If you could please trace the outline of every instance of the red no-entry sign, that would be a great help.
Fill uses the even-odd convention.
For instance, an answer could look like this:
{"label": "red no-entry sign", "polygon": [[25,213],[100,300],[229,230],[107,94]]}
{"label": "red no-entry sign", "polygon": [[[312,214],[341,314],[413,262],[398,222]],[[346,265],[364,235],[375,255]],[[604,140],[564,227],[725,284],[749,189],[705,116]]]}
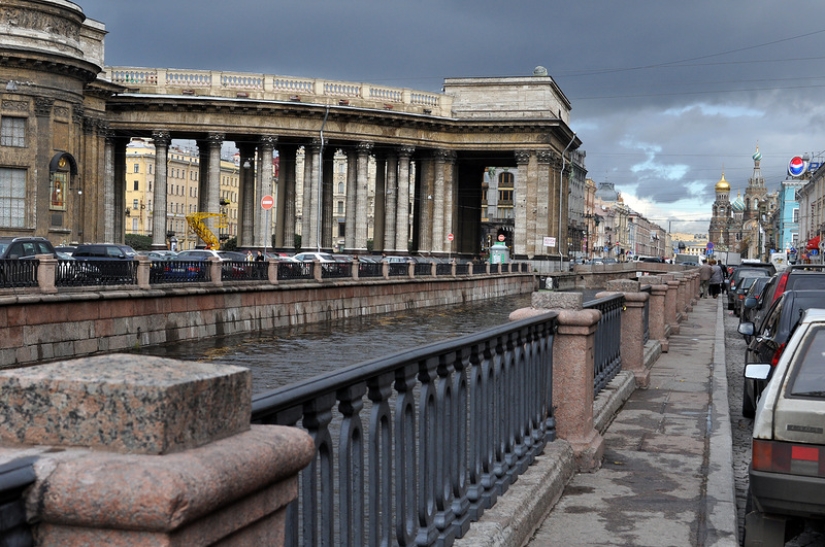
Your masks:
{"label": "red no-entry sign", "polygon": [[447,238],[449,241],[453,241],[454,239],[454,235],[451,233],[449,233],[447,237]]}
{"label": "red no-entry sign", "polygon": [[274,205],[274,200],[273,196],[269,195],[267,195],[262,197],[261,201],[261,205],[262,209],[267,210],[271,209]]}

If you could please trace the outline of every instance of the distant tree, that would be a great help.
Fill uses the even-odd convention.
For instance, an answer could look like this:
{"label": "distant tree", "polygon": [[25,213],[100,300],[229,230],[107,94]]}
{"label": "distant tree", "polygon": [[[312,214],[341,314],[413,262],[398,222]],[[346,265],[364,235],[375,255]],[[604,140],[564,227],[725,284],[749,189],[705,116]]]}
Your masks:
{"label": "distant tree", "polygon": [[222,244],[222,248],[223,250],[232,251],[236,251],[238,247],[237,242],[237,237],[233,237],[228,239]]}
{"label": "distant tree", "polygon": [[152,240],[151,236],[142,235],[136,234],[125,234],[125,244],[130,246],[137,251],[146,251],[151,250],[152,246]]}
{"label": "distant tree", "polygon": [[302,236],[299,234],[295,234],[294,237],[294,248],[296,253],[300,252],[302,247]]}

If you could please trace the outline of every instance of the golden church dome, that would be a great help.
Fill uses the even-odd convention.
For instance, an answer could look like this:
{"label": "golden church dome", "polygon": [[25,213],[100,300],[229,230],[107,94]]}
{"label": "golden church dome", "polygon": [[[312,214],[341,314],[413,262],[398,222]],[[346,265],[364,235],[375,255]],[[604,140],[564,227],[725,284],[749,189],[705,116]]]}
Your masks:
{"label": "golden church dome", "polygon": [[727,182],[723,173],[721,179],[716,183],[715,188],[716,192],[730,192],[730,184]]}

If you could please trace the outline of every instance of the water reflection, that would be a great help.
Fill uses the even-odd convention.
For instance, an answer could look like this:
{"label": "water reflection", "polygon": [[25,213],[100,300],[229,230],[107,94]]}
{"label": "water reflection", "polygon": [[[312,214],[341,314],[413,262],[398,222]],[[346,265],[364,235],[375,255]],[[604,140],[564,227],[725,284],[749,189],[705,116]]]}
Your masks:
{"label": "water reflection", "polygon": [[530,305],[530,294],[490,300],[479,303],[412,310],[296,327],[285,327],[262,333],[217,337],[195,342],[181,342],[144,348],[137,353],[187,360],[194,360],[241,366],[251,369],[255,394],[342,367],[449,338],[472,333],[505,323],[513,310]]}

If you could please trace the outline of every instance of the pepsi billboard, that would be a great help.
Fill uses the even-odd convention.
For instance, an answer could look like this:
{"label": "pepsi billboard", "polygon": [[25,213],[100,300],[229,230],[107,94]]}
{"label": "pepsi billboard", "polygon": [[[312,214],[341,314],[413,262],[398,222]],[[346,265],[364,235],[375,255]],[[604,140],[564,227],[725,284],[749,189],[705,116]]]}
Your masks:
{"label": "pepsi billboard", "polygon": [[823,164],[823,162],[813,161],[806,161],[802,156],[793,156],[789,162],[788,167],[788,174],[792,177],[798,177],[807,171],[814,172]]}

